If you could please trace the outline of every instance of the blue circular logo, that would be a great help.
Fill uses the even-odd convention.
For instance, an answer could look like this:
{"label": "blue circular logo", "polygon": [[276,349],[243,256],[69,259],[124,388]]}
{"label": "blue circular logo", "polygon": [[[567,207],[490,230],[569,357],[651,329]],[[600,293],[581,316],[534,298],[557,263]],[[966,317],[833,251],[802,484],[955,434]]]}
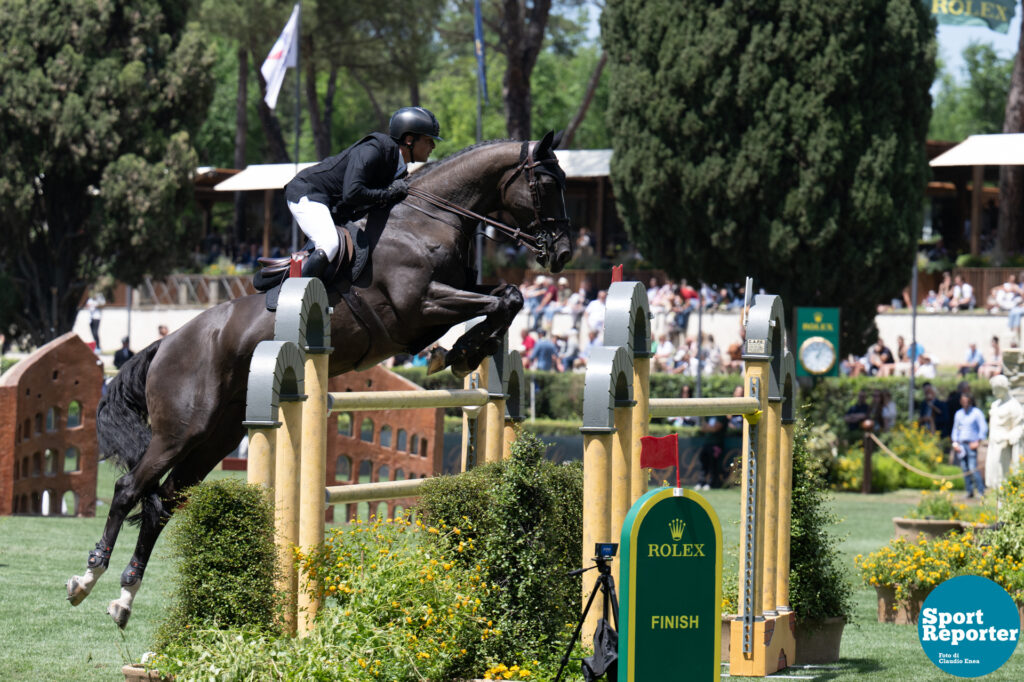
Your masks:
{"label": "blue circular logo", "polygon": [[932,662],[942,671],[960,677],[977,677],[993,672],[1002,666],[1014,652],[1020,635],[1021,620],[1016,604],[1007,592],[993,581],[979,576],[960,576],[943,582],[932,591],[924,601],[918,621],[918,632],[923,650]]}

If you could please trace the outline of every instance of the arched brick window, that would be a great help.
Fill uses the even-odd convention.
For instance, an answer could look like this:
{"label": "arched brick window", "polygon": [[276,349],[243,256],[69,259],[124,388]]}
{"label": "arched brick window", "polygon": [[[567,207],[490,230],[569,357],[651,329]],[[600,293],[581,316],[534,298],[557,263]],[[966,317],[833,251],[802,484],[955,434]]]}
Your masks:
{"label": "arched brick window", "polygon": [[66,428],[68,429],[77,428],[82,426],[82,407],[79,401],[74,400],[69,403],[67,413]]}
{"label": "arched brick window", "polygon": [[390,448],[391,444],[392,430],[390,426],[385,425],[381,427],[379,439],[379,443],[381,447],[385,447]]}
{"label": "arched brick window", "polygon": [[368,418],[364,418],[361,424],[361,428],[360,437],[362,441],[373,443],[374,437],[374,422]]}
{"label": "arched brick window", "polygon": [[345,455],[339,455],[337,458],[335,468],[335,479],[338,481],[347,482],[351,480],[352,474],[352,470],[351,459]]}
{"label": "arched brick window", "polygon": [[337,413],[337,434],[350,437],[353,435],[353,418],[352,413],[347,412]]}
{"label": "arched brick window", "polygon": [[379,467],[377,473],[377,481],[386,481],[390,480],[390,469],[386,464]]}
{"label": "arched brick window", "polygon": [[404,452],[407,451],[407,432],[403,429],[399,429],[397,432],[396,450]]}
{"label": "arched brick window", "polygon": [[65,452],[63,466],[63,473],[70,473],[80,471],[80,454],[77,448],[73,447],[69,447]]}

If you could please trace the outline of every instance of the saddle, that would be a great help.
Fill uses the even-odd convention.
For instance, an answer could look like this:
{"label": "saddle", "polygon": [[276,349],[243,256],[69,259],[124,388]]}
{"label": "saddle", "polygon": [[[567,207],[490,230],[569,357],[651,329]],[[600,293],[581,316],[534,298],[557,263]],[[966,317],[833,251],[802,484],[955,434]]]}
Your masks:
{"label": "saddle", "polygon": [[[369,259],[371,247],[363,229],[356,223],[348,223],[343,226],[336,226],[341,247],[337,256],[331,262],[321,279],[327,284],[343,276],[353,283],[361,275]],[[281,286],[288,277],[293,259],[290,255],[277,258],[259,258],[258,263],[263,267],[253,276],[253,284],[257,291],[266,292],[266,305],[268,310],[272,312],[276,310]],[[309,240],[297,254],[310,254],[316,246]]]}

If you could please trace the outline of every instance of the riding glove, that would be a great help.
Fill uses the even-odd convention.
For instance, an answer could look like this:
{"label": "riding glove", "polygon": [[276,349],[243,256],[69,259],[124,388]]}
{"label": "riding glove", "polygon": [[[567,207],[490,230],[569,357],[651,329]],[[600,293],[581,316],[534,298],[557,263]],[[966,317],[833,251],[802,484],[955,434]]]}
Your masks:
{"label": "riding glove", "polygon": [[409,184],[404,180],[400,179],[396,179],[390,184],[386,190],[387,195],[386,200],[386,204],[394,204],[403,201],[408,195]]}

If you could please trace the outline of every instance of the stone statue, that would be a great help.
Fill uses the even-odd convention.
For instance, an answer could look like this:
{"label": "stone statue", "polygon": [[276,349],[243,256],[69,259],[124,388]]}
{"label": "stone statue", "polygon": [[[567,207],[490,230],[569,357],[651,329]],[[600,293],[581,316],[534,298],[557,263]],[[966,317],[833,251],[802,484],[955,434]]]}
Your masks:
{"label": "stone statue", "polygon": [[990,408],[989,421],[989,442],[985,468],[985,480],[986,488],[996,489],[1008,474],[1019,467],[1024,433],[1024,407],[1009,393],[1010,383],[1006,376],[998,375],[991,378],[990,383],[995,400]]}

